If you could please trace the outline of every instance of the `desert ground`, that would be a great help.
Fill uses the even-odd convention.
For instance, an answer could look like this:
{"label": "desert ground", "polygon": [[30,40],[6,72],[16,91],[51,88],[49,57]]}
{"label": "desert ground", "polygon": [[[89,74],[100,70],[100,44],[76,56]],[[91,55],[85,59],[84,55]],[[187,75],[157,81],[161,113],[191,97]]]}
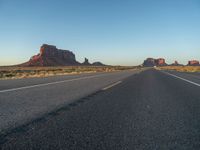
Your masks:
{"label": "desert ground", "polygon": [[124,70],[137,69],[141,67],[120,66],[67,66],[49,67],[16,67],[10,66],[8,67],[0,67],[0,80],[11,79],[29,78],[46,77],[58,75],[78,74],[84,73],[88,73],[107,72],[120,71]]}
{"label": "desert ground", "polygon": [[180,72],[200,72],[200,66],[166,66],[162,67],[159,67],[159,69],[164,70],[172,70]]}

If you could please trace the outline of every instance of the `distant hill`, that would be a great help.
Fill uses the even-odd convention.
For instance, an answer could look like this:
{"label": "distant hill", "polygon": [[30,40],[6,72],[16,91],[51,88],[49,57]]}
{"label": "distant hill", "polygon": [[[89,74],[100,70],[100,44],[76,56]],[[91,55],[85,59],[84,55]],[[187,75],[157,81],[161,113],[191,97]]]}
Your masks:
{"label": "distant hill", "polygon": [[106,65],[100,62],[95,62],[91,65],[98,66],[106,66]]}

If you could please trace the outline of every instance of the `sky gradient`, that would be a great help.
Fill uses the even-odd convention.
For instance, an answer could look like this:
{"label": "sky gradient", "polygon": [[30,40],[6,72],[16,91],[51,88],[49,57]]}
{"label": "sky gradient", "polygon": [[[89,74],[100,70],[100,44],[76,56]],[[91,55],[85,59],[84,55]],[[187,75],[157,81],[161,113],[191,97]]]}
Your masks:
{"label": "sky gradient", "polygon": [[166,59],[167,63],[171,63],[177,60],[181,63],[186,64],[188,60],[195,59],[200,60],[200,0],[58,0],[0,0],[0,65],[9,65],[22,63],[28,60],[33,55],[38,53],[40,46],[44,43],[55,45],[59,48],[73,51],[76,55],[77,61],[83,62],[85,56],[92,62],[100,61],[106,64],[117,65],[139,65],[148,57],[162,57]]}

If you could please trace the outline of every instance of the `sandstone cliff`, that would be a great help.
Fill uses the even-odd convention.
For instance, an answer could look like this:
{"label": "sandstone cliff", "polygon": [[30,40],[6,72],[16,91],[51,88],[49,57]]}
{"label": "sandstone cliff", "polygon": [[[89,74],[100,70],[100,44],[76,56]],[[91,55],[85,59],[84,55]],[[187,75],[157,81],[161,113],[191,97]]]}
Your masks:
{"label": "sandstone cliff", "polygon": [[188,61],[188,66],[199,66],[200,65],[199,61],[195,60],[190,60],[192,61]]}
{"label": "sandstone cliff", "polygon": [[96,62],[92,64],[91,64],[87,58],[84,59],[86,60],[82,63],[78,63],[80,62],[76,61],[76,58],[74,53],[68,50],[64,50],[56,48],[56,46],[45,44],[43,44],[40,48],[40,53],[31,57],[29,61],[17,66],[25,66],[29,67],[34,66],[70,66],[78,65],[91,66],[89,65],[98,66],[103,66],[105,65],[100,62]]}
{"label": "sandstone cliff", "polygon": [[165,61],[165,59],[161,58],[156,59],[152,58],[147,58],[145,61],[144,59],[143,66],[147,67],[160,66],[166,66],[167,65]]}
{"label": "sandstone cliff", "polygon": [[80,63],[76,61],[75,55],[71,51],[67,50],[57,49],[56,46],[44,44],[40,47],[40,53],[31,57],[29,61],[21,65],[26,66],[57,66],[72,65],[76,65],[80,64]]}

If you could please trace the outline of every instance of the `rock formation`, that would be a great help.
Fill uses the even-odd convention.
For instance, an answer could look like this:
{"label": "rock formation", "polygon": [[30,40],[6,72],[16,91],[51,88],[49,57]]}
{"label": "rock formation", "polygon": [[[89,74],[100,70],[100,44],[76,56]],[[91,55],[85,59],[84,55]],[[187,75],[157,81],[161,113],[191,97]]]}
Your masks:
{"label": "rock formation", "polygon": [[144,61],[143,66],[147,67],[160,66],[166,66],[167,65],[165,61],[165,59],[161,58],[156,59],[152,58],[148,58]]}
{"label": "rock formation", "polygon": [[51,45],[43,44],[40,49],[40,53],[31,57],[31,59],[27,62],[21,65],[22,66],[56,66],[73,65],[79,65],[80,63],[76,61],[75,55],[71,51],[67,50],[57,49],[56,46]]}
{"label": "rock formation", "polygon": [[200,65],[199,61],[195,60],[188,61],[188,64],[186,65],[191,66],[199,66]]}
{"label": "rock formation", "polygon": [[22,64],[16,66],[23,66],[21,67],[28,66],[26,67],[37,66],[35,67],[44,66],[71,66],[78,65],[91,66],[89,65],[98,66],[102,66],[105,65],[100,62],[96,62],[92,64],[91,64],[87,58],[84,59],[86,60],[82,63],[78,63],[80,62],[76,61],[75,54],[72,52],[68,50],[57,49],[56,46],[45,44],[43,44],[40,48],[40,53],[31,57],[29,61]]}
{"label": "rock formation", "polygon": [[85,58],[84,62],[81,64],[86,66],[91,65],[89,62],[90,61],[86,58]]}
{"label": "rock formation", "polygon": [[[167,66],[168,64],[167,65],[164,58],[153,59],[155,58],[148,58],[145,60],[144,61],[142,65],[142,66],[147,67],[162,66]],[[197,60],[191,60],[190,62],[189,60],[187,66],[200,66],[200,62]],[[175,62],[169,65],[170,66],[184,66],[183,64],[179,64],[178,61],[175,61]]]}
{"label": "rock formation", "polygon": [[175,63],[170,64],[170,66],[185,66],[183,64],[179,64],[178,61],[173,62]]}
{"label": "rock formation", "polygon": [[165,59],[161,58],[157,58],[159,59],[155,59],[156,66],[166,66],[168,64],[165,63]]}
{"label": "rock formation", "polygon": [[143,66],[148,67],[152,67],[156,65],[155,63],[155,59],[153,58],[146,58],[148,59],[144,60]]}
{"label": "rock formation", "polygon": [[178,61],[174,61],[176,62],[172,63],[172,65],[176,66],[180,66],[179,65]]}

